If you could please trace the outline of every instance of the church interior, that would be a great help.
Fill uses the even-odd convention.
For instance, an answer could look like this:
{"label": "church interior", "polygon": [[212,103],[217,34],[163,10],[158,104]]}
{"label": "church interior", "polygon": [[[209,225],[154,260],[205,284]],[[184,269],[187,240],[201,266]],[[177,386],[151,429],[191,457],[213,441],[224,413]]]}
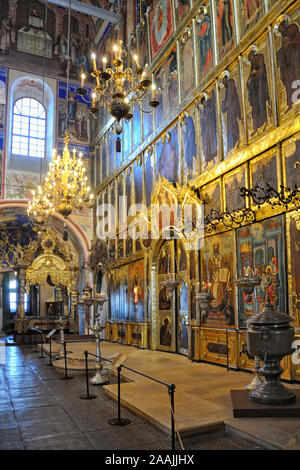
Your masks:
{"label": "church interior", "polygon": [[300,450],[300,224],[300,14],[300,2],[291,0],[0,0],[0,411],[0,450],[114,450]]}

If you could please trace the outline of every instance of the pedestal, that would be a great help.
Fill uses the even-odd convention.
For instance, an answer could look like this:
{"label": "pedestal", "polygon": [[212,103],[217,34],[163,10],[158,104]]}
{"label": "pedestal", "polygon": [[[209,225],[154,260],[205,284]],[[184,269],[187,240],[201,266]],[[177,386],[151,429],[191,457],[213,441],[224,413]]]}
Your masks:
{"label": "pedestal", "polygon": [[285,405],[266,405],[255,402],[249,399],[249,392],[246,390],[231,390],[231,396],[233,411],[233,418],[251,418],[274,417],[300,417],[300,390],[296,389],[297,390],[291,390],[295,395],[295,402]]}

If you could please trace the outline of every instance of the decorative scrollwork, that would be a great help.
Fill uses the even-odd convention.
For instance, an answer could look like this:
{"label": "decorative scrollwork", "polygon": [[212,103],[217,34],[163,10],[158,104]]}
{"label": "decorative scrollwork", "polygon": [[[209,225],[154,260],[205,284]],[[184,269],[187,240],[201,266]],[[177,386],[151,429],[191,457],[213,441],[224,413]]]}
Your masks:
{"label": "decorative scrollwork", "polygon": [[225,228],[229,229],[238,228],[242,226],[242,225],[251,224],[256,220],[255,214],[252,210],[248,208],[242,209],[237,209],[231,212],[226,211],[222,213],[220,211],[213,209],[210,212],[205,218],[205,230],[207,233],[211,233],[216,230],[216,229],[219,224],[223,224]]}
{"label": "decorative scrollwork", "polygon": [[245,187],[241,187],[239,188],[242,198],[250,197],[258,208],[266,203],[272,206],[272,208],[279,206],[285,206],[287,210],[289,204],[293,204],[298,211],[300,208],[300,191],[296,184],[293,190],[280,184],[280,191],[278,191],[266,182],[265,187],[258,184],[255,185],[254,188],[249,189]]}

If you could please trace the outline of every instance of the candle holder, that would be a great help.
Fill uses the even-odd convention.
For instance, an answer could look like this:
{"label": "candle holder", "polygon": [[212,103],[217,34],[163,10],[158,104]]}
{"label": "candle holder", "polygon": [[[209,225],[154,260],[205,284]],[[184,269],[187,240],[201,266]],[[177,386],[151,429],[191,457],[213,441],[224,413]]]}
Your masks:
{"label": "candle holder", "polygon": [[[247,296],[246,301],[250,301],[251,299],[256,301],[255,310],[257,310],[257,300],[255,296],[254,298],[255,287],[259,286],[261,282],[261,278],[257,276],[253,276],[251,271],[251,276],[244,276],[235,280],[235,284],[239,287],[243,288]],[[248,390],[254,390],[264,382],[264,378],[259,374],[260,366],[260,359],[258,356],[254,356],[254,367],[252,370],[254,374],[254,377],[251,382],[244,387]],[[258,313],[257,311],[255,312],[252,313]]]}
{"label": "candle holder", "polygon": [[[100,338],[100,334],[106,327],[100,324],[100,315],[96,312],[95,324],[90,328],[95,334],[96,346],[96,372],[94,376],[90,380],[91,385],[104,385],[109,383],[107,376],[103,374],[103,367],[101,363],[101,359],[100,344],[101,340]],[[102,312],[104,304],[107,300],[105,293],[99,294],[95,294],[95,299],[98,307],[98,304]]]}
{"label": "candle holder", "polygon": [[169,274],[167,279],[161,282],[161,286],[166,288],[168,300],[169,299],[171,298],[176,288],[180,283],[177,279],[176,281],[176,274]]}

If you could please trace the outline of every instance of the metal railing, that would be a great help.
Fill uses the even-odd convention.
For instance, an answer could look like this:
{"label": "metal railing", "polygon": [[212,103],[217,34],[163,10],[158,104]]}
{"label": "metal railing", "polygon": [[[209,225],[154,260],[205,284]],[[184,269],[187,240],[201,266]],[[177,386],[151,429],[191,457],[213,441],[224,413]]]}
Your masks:
{"label": "metal railing", "polygon": [[[123,368],[148,379],[167,387],[170,400],[171,414],[171,449],[175,451],[175,418],[174,420],[175,401],[174,397],[175,391],[175,384],[169,384],[148,375],[126,366],[121,364],[117,367],[118,375],[118,414],[117,418],[113,418],[108,421],[109,424],[115,426],[124,426],[131,423],[130,419],[121,418],[121,372]],[[80,398],[83,399],[94,399],[98,397],[95,395],[91,395],[89,391],[88,368],[88,357],[89,355],[112,364],[113,362],[112,360],[102,357],[96,355],[87,351],[84,352],[85,357],[86,379],[86,395],[81,395]]]}
{"label": "metal railing", "polygon": [[36,338],[37,334],[40,334],[41,338],[41,343],[40,341],[41,347],[41,352],[39,357],[41,358],[45,358],[45,355],[44,357],[43,353],[44,335],[42,331],[36,328],[30,327],[28,328],[30,331],[30,347],[32,343],[32,339],[31,337],[32,333],[31,332],[34,331],[34,348],[35,346],[34,352],[38,353],[37,347],[37,343]]}

